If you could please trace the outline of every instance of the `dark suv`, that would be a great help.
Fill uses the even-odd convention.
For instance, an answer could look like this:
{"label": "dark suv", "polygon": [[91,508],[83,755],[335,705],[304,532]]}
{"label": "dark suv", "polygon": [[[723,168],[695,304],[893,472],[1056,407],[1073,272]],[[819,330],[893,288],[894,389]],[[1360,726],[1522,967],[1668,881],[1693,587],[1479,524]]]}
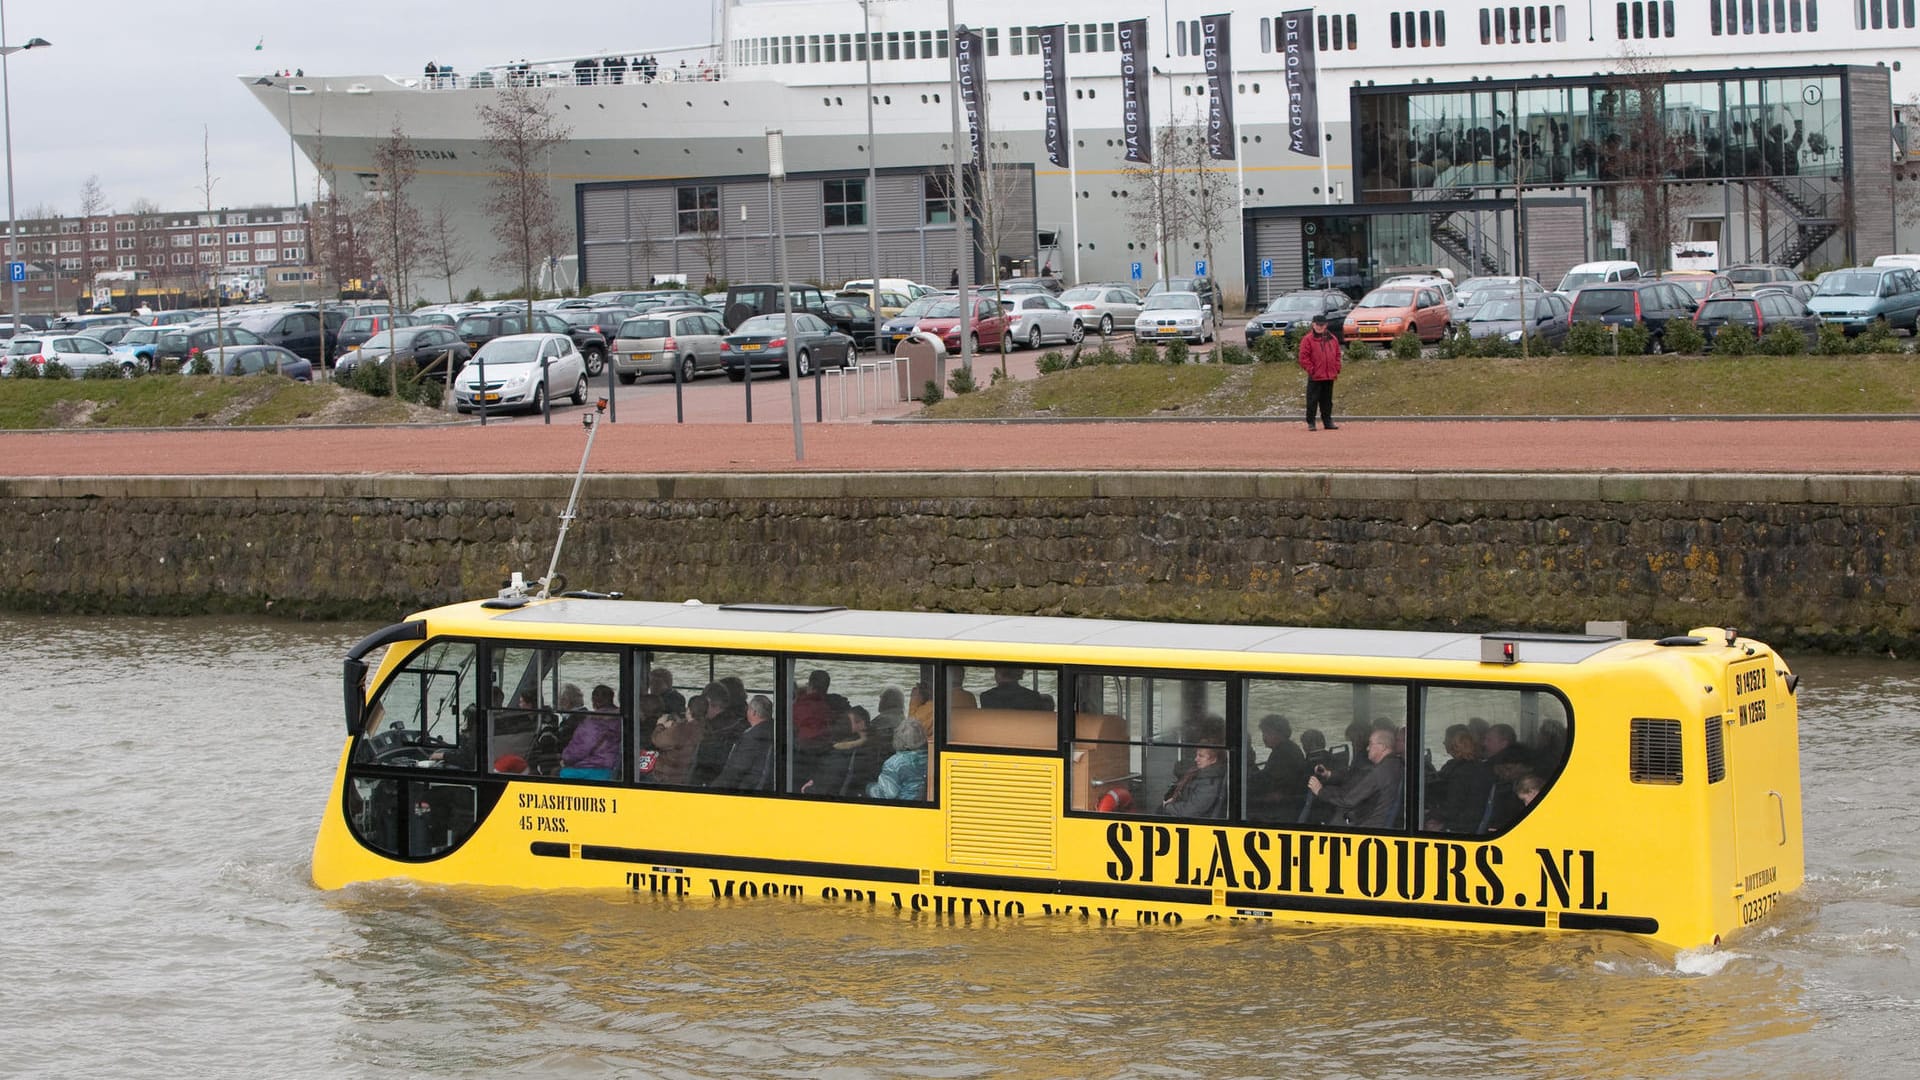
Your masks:
{"label": "dark suv", "polygon": [[[723,320],[730,330],[756,315],[783,311],[781,295],[782,286],[778,284],[756,283],[733,285],[728,288],[723,313]],[[824,318],[829,297],[819,288],[803,284],[791,284],[785,287],[792,292],[792,308],[796,313],[809,312]]]}
{"label": "dark suv", "polygon": [[533,311],[530,324],[525,311],[474,313],[459,320],[455,331],[474,353],[494,338],[530,332],[564,334],[571,339],[582,358],[587,376],[592,379],[603,373],[609,339],[590,322],[582,326],[575,326],[559,315],[544,311]]}
{"label": "dark suv", "polygon": [[236,324],[259,336],[263,343],[281,346],[309,360],[318,368],[324,365],[329,355],[328,346],[336,341],[339,330],[349,316],[346,312],[331,308],[324,311],[300,310],[258,312],[235,319]]}
{"label": "dark suv", "polygon": [[1643,279],[1590,285],[1580,289],[1574,294],[1570,317],[1572,323],[1593,322],[1614,326],[1644,326],[1650,333],[1649,352],[1664,353],[1664,333],[1669,319],[1691,320],[1698,304],[1686,290],[1676,283]]}

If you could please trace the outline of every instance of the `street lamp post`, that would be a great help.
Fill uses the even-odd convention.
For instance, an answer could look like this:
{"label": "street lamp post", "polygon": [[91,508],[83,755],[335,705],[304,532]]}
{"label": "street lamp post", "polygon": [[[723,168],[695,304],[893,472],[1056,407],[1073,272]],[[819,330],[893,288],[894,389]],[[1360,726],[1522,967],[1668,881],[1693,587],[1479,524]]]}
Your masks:
{"label": "street lamp post", "polygon": [[[768,163],[768,174],[773,186],[773,219],[777,257],[776,269],[784,316],[784,333],[796,462],[805,460],[800,413],[799,383],[801,376],[798,359],[801,354],[796,337],[792,301],[792,290],[788,281],[788,273],[783,208],[785,177],[783,131],[769,128],[766,132]],[[745,365],[750,372],[752,358],[744,358]]]}
{"label": "street lamp post", "polygon": [[[289,80],[285,85],[287,127],[289,135],[289,159],[292,199],[291,208],[297,219],[301,208],[298,190],[297,156],[293,122],[293,84]],[[277,85],[271,77],[261,77],[256,79],[254,85],[272,87]],[[309,254],[313,250],[311,237],[312,227],[311,216],[307,223],[309,236],[307,243]]]}
{"label": "street lamp post", "polygon": [[[6,38],[4,0],[0,0],[0,98],[4,98],[4,106],[0,108],[4,115],[5,144],[8,202],[7,248],[9,261],[21,261],[17,241],[10,115],[11,98],[6,61],[13,53],[49,46],[49,42],[42,38],[35,37],[18,46],[5,45]],[[9,280],[10,299],[9,310],[11,327],[17,329],[19,322],[19,281]]]}

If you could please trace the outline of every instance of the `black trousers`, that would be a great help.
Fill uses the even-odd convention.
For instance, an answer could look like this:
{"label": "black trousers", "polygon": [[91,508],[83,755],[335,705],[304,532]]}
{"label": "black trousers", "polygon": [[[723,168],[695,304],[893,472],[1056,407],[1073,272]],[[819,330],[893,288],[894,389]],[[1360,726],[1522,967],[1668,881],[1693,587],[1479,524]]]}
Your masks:
{"label": "black trousers", "polygon": [[1321,424],[1329,428],[1333,427],[1332,410],[1334,380],[1309,380],[1307,385],[1306,400],[1306,424],[1311,428],[1316,424],[1315,415],[1317,407]]}

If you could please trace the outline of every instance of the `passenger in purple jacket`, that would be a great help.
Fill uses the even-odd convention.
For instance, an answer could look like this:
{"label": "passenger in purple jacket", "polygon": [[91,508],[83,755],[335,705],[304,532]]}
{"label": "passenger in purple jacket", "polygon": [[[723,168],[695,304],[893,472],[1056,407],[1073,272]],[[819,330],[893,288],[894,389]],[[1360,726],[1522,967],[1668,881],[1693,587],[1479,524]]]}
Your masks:
{"label": "passenger in purple jacket", "polygon": [[615,703],[615,692],[609,685],[596,685],[592,692],[592,711],[581,716],[562,754],[561,778],[613,780],[621,758],[622,730],[622,717]]}

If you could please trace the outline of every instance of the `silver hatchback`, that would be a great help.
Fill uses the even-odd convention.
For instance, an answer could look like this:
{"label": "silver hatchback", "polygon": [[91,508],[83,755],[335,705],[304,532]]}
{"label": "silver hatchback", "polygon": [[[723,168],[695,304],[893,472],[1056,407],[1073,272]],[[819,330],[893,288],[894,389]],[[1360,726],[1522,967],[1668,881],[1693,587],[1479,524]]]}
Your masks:
{"label": "silver hatchback", "polygon": [[705,309],[697,310],[660,310],[644,313],[623,321],[611,346],[611,357],[615,372],[623,383],[631,383],[641,375],[677,375],[680,382],[691,382],[699,373],[724,371],[720,344],[728,332],[719,316]]}

